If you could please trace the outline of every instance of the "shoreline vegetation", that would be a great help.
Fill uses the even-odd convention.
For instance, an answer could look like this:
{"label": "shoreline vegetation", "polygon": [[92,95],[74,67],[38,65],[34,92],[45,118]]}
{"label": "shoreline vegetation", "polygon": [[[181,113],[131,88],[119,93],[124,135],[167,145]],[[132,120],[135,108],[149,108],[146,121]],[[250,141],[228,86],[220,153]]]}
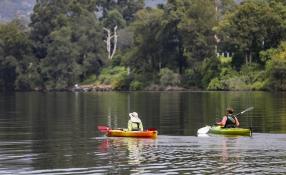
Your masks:
{"label": "shoreline vegetation", "polygon": [[[115,91],[112,87],[111,85],[102,85],[91,84],[87,85],[76,85],[72,88],[70,88],[66,91],[81,92],[100,92],[111,91]],[[197,89],[186,89],[182,87],[176,86],[170,86],[164,87],[157,85],[152,85],[154,86],[146,87],[147,88],[140,90],[136,90],[139,91],[174,91],[184,91],[195,90],[199,90]],[[129,91],[135,91],[133,90],[126,90]],[[119,91],[123,91],[121,90],[116,90]]]}
{"label": "shoreline vegetation", "polygon": [[[0,91],[139,91],[171,91],[194,90],[219,91],[286,91],[286,0],[245,0],[241,1],[229,0],[168,0],[156,7],[146,7],[143,0],[110,1],[90,0],[50,0],[48,1],[36,1],[34,8],[29,21],[18,18],[9,22],[0,22]],[[8,8],[9,2],[18,0],[7,1],[5,8]]]}

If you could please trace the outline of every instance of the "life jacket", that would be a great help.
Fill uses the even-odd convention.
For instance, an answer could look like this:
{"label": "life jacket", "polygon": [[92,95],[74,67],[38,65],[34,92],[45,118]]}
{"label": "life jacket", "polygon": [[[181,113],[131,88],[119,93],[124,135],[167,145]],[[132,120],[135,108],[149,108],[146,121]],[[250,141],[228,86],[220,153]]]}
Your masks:
{"label": "life jacket", "polygon": [[140,129],[140,123],[136,122],[133,122],[131,123],[132,131],[139,131]]}
{"label": "life jacket", "polygon": [[227,119],[224,127],[227,128],[235,128],[236,127],[236,123],[235,116],[231,114],[229,114],[225,117],[227,117]]}

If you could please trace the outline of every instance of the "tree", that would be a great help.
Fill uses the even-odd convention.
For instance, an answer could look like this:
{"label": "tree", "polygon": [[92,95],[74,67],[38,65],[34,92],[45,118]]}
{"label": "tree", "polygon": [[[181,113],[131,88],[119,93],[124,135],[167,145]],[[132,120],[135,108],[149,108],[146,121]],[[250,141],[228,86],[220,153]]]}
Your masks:
{"label": "tree", "polygon": [[159,37],[160,37],[159,33],[161,26],[161,22],[163,15],[163,10],[159,9],[145,9],[139,11],[136,15],[136,19],[132,25],[132,29],[134,33],[134,46],[127,54],[127,64],[132,66],[130,67],[138,72],[144,73],[153,72],[158,72],[160,68],[160,51],[161,49]]}
{"label": "tree", "polygon": [[97,3],[98,9],[97,11],[102,14],[102,15],[101,19],[103,20],[110,15],[110,12],[115,11],[119,12],[122,16],[125,21],[129,24],[130,23],[134,20],[135,16],[135,13],[139,10],[144,8],[144,0],[121,0],[117,1],[109,0],[98,0]]}
{"label": "tree", "polygon": [[103,32],[102,27],[94,12],[96,5],[94,0],[81,1],[75,0],[58,0],[42,1],[38,0],[32,16],[31,29],[32,27],[31,37],[34,43],[35,56],[41,60],[41,73],[43,77],[43,86],[49,89],[64,89],[84,79],[91,74],[98,73],[105,62],[103,52],[104,46],[102,41],[103,39]]}
{"label": "tree", "polygon": [[124,28],[126,26],[126,22],[123,17],[121,13],[120,13],[116,10],[112,10],[108,12],[107,17],[103,19],[103,25],[107,28],[115,28],[113,27],[118,26],[120,28]]}
{"label": "tree", "polygon": [[267,61],[266,68],[268,74],[269,88],[272,90],[286,90],[286,43],[285,41],[281,43],[277,49],[270,49],[265,52],[267,53],[264,53],[264,56],[271,58]]}
{"label": "tree", "polygon": [[[286,37],[285,18],[285,12],[283,17],[283,15],[279,14],[279,10],[277,10],[266,1],[260,1],[246,1],[231,13],[228,13],[222,21],[221,20],[216,30],[220,36],[223,40],[223,44],[222,48],[227,47],[233,52],[237,55],[242,54],[245,60],[245,63],[250,63],[253,61],[260,62],[259,56],[259,52],[267,49],[273,47],[277,47],[280,41]],[[285,11],[285,7],[281,4]]]}
{"label": "tree", "polygon": [[[117,47],[117,40],[118,42],[117,37],[118,39],[117,30],[117,26],[114,27],[113,35],[111,35],[111,31],[109,29],[105,28],[104,29],[107,33],[107,37],[105,41],[103,42],[106,42],[106,46],[108,54],[108,59],[110,59],[110,61],[113,57],[116,51]],[[112,45],[113,47],[110,46]]]}
{"label": "tree", "polygon": [[[74,0],[76,1],[71,5],[75,8],[71,8],[71,11],[74,11],[74,15],[70,17],[69,21],[70,21],[69,25],[71,26],[71,42],[77,47],[72,48],[77,50],[78,55],[76,58],[76,62],[81,65],[81,70],[82,72],[80,76],[81,81],[91,74],[98,74],[102,66],[107,62],[105,54],[105,47],[103,41],[105,36],[102,25],[94,13],[94,0],[82,1],[78,1]],[[77,9],[79,10],[72,10]]]}
{"label": "tree", "polygon": [[73,85],[73,83],[77,81],[80,74],[79,66],[76,62],[76,55],[77,57],[76,49],[73,49],[73,45],[70,41],[71,33],[71,29],[67,27],[64,27],[59,30],[52,32],[50,36],[53,41],[51,45],[50,43],[47,50],[48,54],[47,57],[41,61],[41,67],[42,73],[44,80],[44,84],[47,89],[64,89],[69,86]]}
{"label": "tree", "polygon": [[223,18],[224,15],[229,12],[233,11],[237,5],[238,4],[234,1],[236,0],[214,0],[215,6],[216,6],[216,10],[218,13],[217,15],[219,19]]}
{"label": "tree", "polygon": [[13,21],[7,24],[0,25],[0,77],[1,87],[7,90],[22,89],[29,89],[33,87],[37,86],[37,74],[38,76],[37,67],[37,62],[32,55],[31,46],[32,46],[27,33],[25,33],[25,27],[21,25],[18,21]]}
{"label": "tree", "polygon": [[119,8],[121,12],[123,17],[127,22],[128,24],[132,22],[134,20],[136,12],[144,8],[144,0],[122,0],[118,1]]}
{"label": "tree", "polygon": [[203,1],[197,0],[187,1],[173,0],[168,3],[170,11],[171,12],[166,15],[175,18],[178,22],[177,26],[179,38],[183,38],[181,40],[184,52],[183,54],[192,66],[196,62],[202,62],[206,58],[214,56],[214,44],[215,44],[213,28],[216,22],[215,11],[215,6],[214,1],[210,0]]}
{"label": "tree", "polygon": [[214,14],[215,10],[214,2],[210,0],[206,1],[201,1],[197,0],[187,1],[171,0],[165,5],[158,9],[146,9],[139,11],[136,15],[136,20],[132,24],[134,31],[134,42],[136,50],[131,51],[130,57],[132,65],[136,64],[141,65],[134,68],[156,71],[158,72],[160,68],[167,67],[179,72],[182,73],[187,66],[191,66],[195,67],[197,62],[201,63],[205,58],[214,56],[214,33],[212,29],[216,21]]}
{"label": "tree", "polygon": [[67,24],[67,16],[65,15],[59,15],[62,14],[67,14],[67,6],[68,0],[57,0],[59,1],[51,0],[52,1],[37,0],[37,2],[35,6],[34,7],[34,11],[31,17],[31,25],[30,23],[31,31],[31,38],[34,42],[34,53],[37,58],[41,59],[46,57],[47,53],[47,46],[51,41],[49,35],[55,28],[63,26]]}

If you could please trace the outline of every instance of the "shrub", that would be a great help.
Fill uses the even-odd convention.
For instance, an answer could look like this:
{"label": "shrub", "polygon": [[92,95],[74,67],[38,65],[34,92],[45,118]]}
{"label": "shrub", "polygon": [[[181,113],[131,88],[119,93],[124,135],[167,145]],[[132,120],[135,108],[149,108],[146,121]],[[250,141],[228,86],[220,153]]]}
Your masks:
{"label": "shrub", "polygon": [[246,77],[244,76],[237,76],[230,78],[226,80],[227,89],[230,90],[249,90],[250,88],[245,82]]}
{"label": "shrub", "polygon": [[181,81],[180,80],[180,75],[167,68],[162,68],[164,69],[161,69],[159,74],[160,78],[160,84],[164,86],[173,85],[171,86],[179,85]]}
{"label": "shrub", "polygon": [[286,90],[286,61],[284,60],[273,59],[273,60],[268,61],[267,64],[266,68],[269,78],[269,88],[277,90]]}
{"label": "shrub", "polygon": [[87,79],[82,82],[81,84],[89,84],[96,83],[97,80],[97,76],[95,75],[90,75]]}
{"label": "shrub", "polygon": [[219,78],[215,78],[211,80],[207,88],[209,90],[226,90],[226,86],[225,82],[218,79]]}
{"label": "shrub", "polygon": [[227,67],[225,67],[221,68],[221,70],[219,76],[222,78],[227,79],[233,77],[237,75],[237,72],[229,66]]}
{"label": "shrub", "polygon": [[220,56],[218,58],[219,62],[223,65],[229,65],[232,61],[232,57]]}
{"label": "shrub", "polygon": [[37,88],[41,83],[41,81],[39,73],[37,71],[33,71],[29,72],[28,71],[25,73],[19,74],[15,82],[15,89],[18,90],[31,90]]}
{"label": "shrub", "polygon": [[198,79],[196,79],[196,75],[194,70],[192,69],[187,69],[184,74],[183,76],[184,84],[186,84],[188,86],[196,86],[198,82]]}
{"label": "shrub", "polygon": [[140,82],[136,80],[133,80],[130,85],[130,90],[142,90],[143,88],[143,83]]}
{"label": "shrub", "polygon": [[270,89],[279,90],[286,90],[286,42],[282,42],[278,48],[276,49],[272,49],[268,50],[269,55],[268,58],[269,58],[270,56],[271,60],[267,61],[266,65],[266,69],[268,77],[268,79],[267,81]]}
{"label": "shrub", "polygon": [[28,77],[21,75],[19,75],[16,80],[15,84],[16,88],[14,89],[19,90],[30,90],[31,88],[30,83]]}
{"label": "shrub", "polygon": [[212,79],[218,76],[218,72],[220,72],[220,68],[222,64],[217,57],[211,57],[213,58],[208,58],[203,61],[202,64],[197,64],[197,66],[195,68],[196,71],[198,72],[196,78],[199,83],[196,84],[199,85],[202,87],[207,88],[208,86],[208,85]]}
{"label": "shrub", "polygon": [[116,90],[127,90],[129,89],[129,85],[131,81],[130,80],[127,74],[127,73],[128,72],[119,74],[112,79],[112,84],[111,82],[112,87]]}
{"label": "shrub", "polygon": [[109,67],[102,70],[101,73],[98,78],[99,82],[103,84],[112,85],[113,89],[120,90],[124,90],[129,89],[130,77],[128,76],[128,72],[126,68],[125,67],[117,66],[115,67]]}
{"label": "shrub", "polygon": [[266,81],[260,82],[256,81],[258,82],[253,83],[251,86],[251,90],[265,90],[266,85]]}

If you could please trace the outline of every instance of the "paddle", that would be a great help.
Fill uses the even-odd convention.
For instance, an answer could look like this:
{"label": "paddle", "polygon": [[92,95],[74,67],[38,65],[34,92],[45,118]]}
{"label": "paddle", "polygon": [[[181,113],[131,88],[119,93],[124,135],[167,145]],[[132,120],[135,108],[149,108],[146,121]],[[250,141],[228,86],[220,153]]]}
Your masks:
{"label": "paddle", "polygon": [[[212,126],[207,126],[209,125],[206,126],[202,128],[198,129],[197,134],[207,134],[211,127]],[[254,107],[250,107],[241,112],[235,115],[237,117],[245,113],[246,112],[251,110],[255,108]]]}
{"label": "paddle", "polygon": [[235,115],[237,118],[240,114],[241,115],[246,112],[251,110],[255,108],[254,107],[250,107],[241,112]]}
{"label": "paddle", "polygon": [[197,134],[207,134],[209,130],[211,127],[212,126],[207,126],[209,125],[206,126],[202,128],[198,129]]}
{"label": "paddle", "polygon": [[155,128],[147,128],[147,131],[157,131],[157,129]]}
{"label": "paddle", "polygon": [[106,133],[112,128],[110,128],[106,126],[97,126],[98,130],[102,133]]}

